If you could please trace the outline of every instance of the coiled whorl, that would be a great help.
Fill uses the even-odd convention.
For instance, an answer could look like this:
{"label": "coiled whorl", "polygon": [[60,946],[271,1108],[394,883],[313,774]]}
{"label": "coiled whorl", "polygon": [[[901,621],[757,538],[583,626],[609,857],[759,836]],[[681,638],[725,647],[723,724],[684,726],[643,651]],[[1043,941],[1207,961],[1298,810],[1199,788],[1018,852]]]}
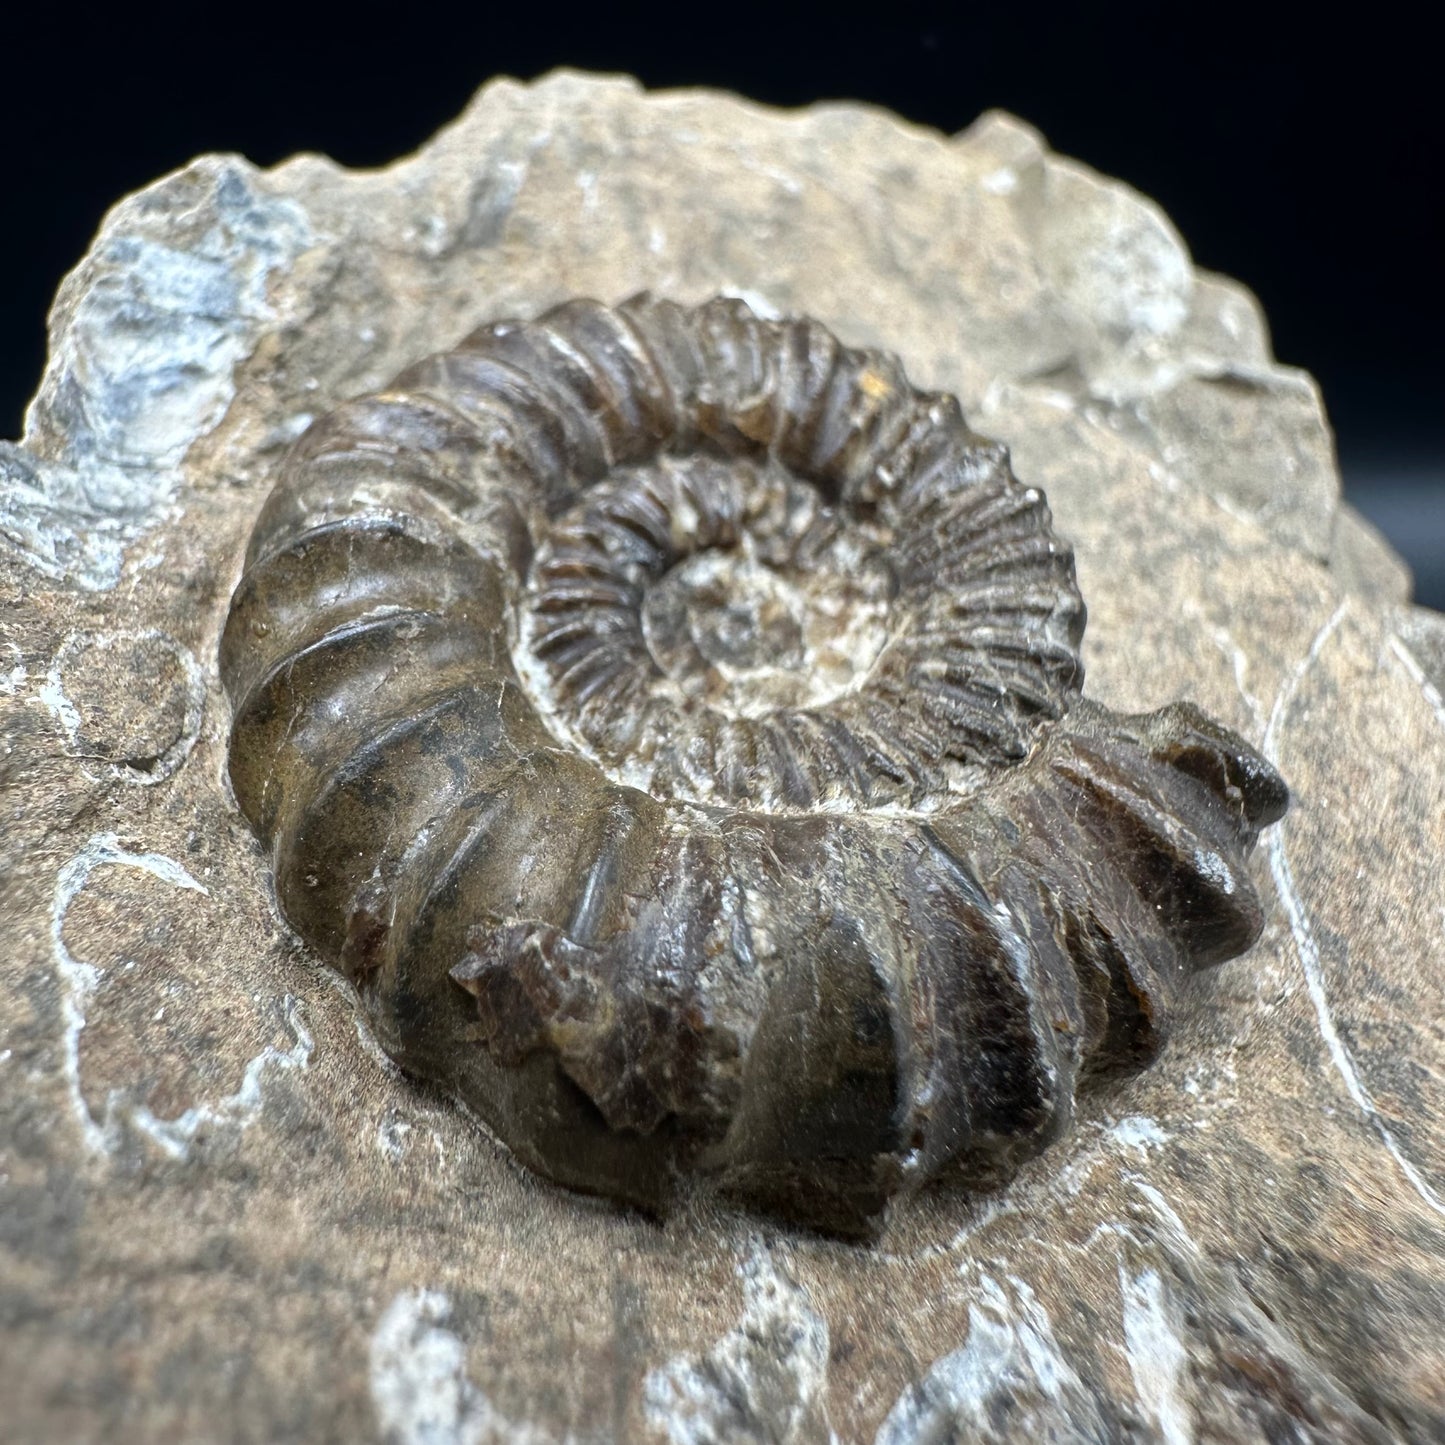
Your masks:
{"label": "coiled whorl", "polygon": [[1284,811],[1284,784],[1244,742],[1183,705],[1142,718],[1117,717],[1080,697],[1084,605],[1042,495],[1013,478],[1004,449],[970,432],[953,398],[914,391],[892,356],[844,347],[814,320],[762,321],[737,300],[686,308],[642,295],[615,309],[572,301],[531,322],[498,322],[316,422],[291,452],[257,523],[221,646],[222,677],[234,709],[229,772],[240,807],[271,851],[280,908],[297,932],[357,984],[386,1050],[472,1105],[526,1163],[559,1181],[658,1208],[689,1171],[760,1207],[840,1233],[868,1232],[892,1194],[948,1169],[987,1183],[1059,1134],[1084,1074],[1143,1065],[1158,1048],[1181,975],[1249,947],[1262,920],[1243,862],[1260,828]]}

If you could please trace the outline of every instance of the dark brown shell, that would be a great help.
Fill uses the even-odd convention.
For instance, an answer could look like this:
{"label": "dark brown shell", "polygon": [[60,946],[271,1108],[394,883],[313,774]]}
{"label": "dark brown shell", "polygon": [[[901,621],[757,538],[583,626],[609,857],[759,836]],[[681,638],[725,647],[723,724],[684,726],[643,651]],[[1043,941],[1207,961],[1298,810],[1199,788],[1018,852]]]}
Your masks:
{"label": "dark brown shell", "polygon": [[642,295],[615,309],[573,301],[532,322],[498,322],[316,422],[292,451],[256,526],[222,643],[221,673],[234,709],[229,772],[240,807],[272,852],[280,907],[297,932],[357,985],[388,1053],[473,1106],[525,1163],[562,1183],[662,1209],[681,1173],[702,1174],[749,1203],[831,1231],[868,1232],[892,1195],[951,1169],[977,1184],[995,1179],[1060,1135],[1085,1076],[1144,1066],[1159,1048],[1182,976],[1249,948],[1262,916],[1243,862],[1260,828],[1284,813],[1285,785],[1244,741],[1182,704],[1145,717],[1118,717],[1080,697],[1084,607],[1042,494],[1012,477],[1005,449],[970,432],[953,398],[912,390],[892,356],[844,347],[816,321],[765,322],[731,299],[689,309]]}

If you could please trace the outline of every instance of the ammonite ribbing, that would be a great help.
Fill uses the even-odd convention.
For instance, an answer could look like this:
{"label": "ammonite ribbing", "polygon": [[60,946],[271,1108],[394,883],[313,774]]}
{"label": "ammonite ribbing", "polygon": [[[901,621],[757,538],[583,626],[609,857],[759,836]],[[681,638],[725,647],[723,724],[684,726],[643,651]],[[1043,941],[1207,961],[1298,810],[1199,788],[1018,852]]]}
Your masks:
{"label": "ammonite ribbing", "polygon": [[559,1181],[659,1210],[685,1175],[704,1177],[747,1203],[829,1231],[868,1233],[892,1196],[944,1172],[986,1184],[1060,1135],[1086,1076],[1143,1066],[1160,1047],[1180,980],[1251,946],[1263,921],[1244,863],[1259,829],[1284,813],[1285,785],[1243,741],[1186,704],[1125,718],[1081,697],[1084,607],[1042,494],[1012,477],[1005,449],[972,433],[953,398],[915,391],[892,356],[845,347],[814,320],[766,321],[731,299],[690,308],[641,295],[615,309],[576,300],[529,322],[497,322],[316,422],[292,450],[255,529],[222,644],[222,676],[234,709],[229,771],[240,806],[272,853],[280,908],[299,934],[357,985],[386,1051],[470,1104],[526,1164]]}

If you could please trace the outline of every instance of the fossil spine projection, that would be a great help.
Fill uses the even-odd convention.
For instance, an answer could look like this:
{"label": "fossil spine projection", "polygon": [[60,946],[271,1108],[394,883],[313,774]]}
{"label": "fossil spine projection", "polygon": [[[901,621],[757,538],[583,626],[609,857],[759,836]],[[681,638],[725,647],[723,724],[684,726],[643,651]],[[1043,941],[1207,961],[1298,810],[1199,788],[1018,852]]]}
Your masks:
{"label": "fossil spine projection", "polygon": [[471,1104],[526,1163],[560,1182],[661,1209],[682,1175],[700,1174],[751,1204],[834,1232],[868,1233],[893,1195],[948,1170],[976,1183],[995,1180],[1060,1134],[1086,1075],[1144,1066],[1160,1046],[1182,976],[1249,948],[1262,919],[1243,861],[1260,828],[1284,812],[1284,784],[1242,740],[1184,704],[1142,717],[1117,716],[1081,697],[1084,607],[1042,494],[1013,478],[1004,449],[969,430],[953,398],[915,391],[890,355],[845,347],[814,320],[763,321],[737,300],[688,308],[642,295],[615,309],[572,301],[531,322],[498,322],[317,421],[292,450],[256,525],[222,642],[222,676],[234,710],[229,772],[241,808],[272,853],[280,908],[297,932],[356,984],[389,1053]]}

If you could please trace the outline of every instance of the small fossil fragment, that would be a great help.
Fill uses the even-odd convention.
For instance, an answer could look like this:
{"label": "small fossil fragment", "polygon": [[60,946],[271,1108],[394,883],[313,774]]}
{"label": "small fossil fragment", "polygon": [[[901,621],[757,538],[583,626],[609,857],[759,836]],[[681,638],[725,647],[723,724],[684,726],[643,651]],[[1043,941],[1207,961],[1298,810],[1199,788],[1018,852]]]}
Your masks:
{"label": "small fossil fragment", "polygon": [[659,1210],[683,1174],[701,1174],[749,1204],[840,1234],[869,1233],[892,1196],[946,1172],[987,1184],[1058,1137],[1088,1076],[1143,1067],[1160,1047],[1181,978],[1249,948],[1263,919],[1243,862],[1259,831],[1286,809],[1284,783],[1243,741],[1186,704],[1126,718],[1081,697],[1084,607],[1042,494],[1012,477],[1005,449],[971,432],[952,397],[914,391],[891,355],[846,348],[814,320],[764,321],[733,299],[688,308],[642,295],[615,309],[574,300],[531,322],[498,322],[317,421],[291,451],[256,526],[222,643],[221,671],[234,711],[229,770],[240,807],[272,852],[280,907],[296,931],[357,985],[388,1053],[476,1109],[525,1163],[557,1181]]}

